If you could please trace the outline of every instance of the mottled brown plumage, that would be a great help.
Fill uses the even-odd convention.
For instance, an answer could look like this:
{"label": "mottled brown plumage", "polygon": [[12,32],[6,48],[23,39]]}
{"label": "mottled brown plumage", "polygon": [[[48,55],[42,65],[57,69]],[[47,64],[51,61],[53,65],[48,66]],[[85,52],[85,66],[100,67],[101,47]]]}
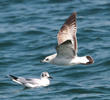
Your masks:
{"label": "mottled brown plumage", "polygon": [[84,64],[90,64],[94,63],[94,61],[91,56],[83,56],[81,57],[77,55],[77,48],[78,50],[77,43],[77,39],[76,34],[77,30],[76,21],[76,13],[72,13],[72,15],[70,15],[70,16],[63,25],[58,33],[57,37],[58,41],[58,46],[56,48],[57,53],[51,55],[44,58],[46,59],[42,60],[42,62],[45,62],[58,65],[69,65]]}
{"label": "mottled brown plumage", "polygon": [[72,13],[72,14],[66,21],[63,25],[58,33],[57,37],[58,41],[58,45],[59,45],[68,40],[72,40],[71,41],[73,45],[73,48],[75,52],[76,55],[77,53],[77,41],[76,34],[77,30],[76,21],[76,13]]}

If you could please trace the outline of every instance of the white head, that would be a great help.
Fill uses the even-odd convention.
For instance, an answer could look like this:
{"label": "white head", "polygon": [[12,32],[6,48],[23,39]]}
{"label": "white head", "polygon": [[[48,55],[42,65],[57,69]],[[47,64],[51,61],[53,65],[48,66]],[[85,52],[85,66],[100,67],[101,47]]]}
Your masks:
{"label": "white head", "polygon": [[52,63],[54,59],[56,56],[56,54],[51,55],[44,58],[46,59],[41,60],[41,62]]}
{"label": "white head", "polygon": [[41,78],[52,78],[49,74],[48,72],[42,72],[41,74]]}

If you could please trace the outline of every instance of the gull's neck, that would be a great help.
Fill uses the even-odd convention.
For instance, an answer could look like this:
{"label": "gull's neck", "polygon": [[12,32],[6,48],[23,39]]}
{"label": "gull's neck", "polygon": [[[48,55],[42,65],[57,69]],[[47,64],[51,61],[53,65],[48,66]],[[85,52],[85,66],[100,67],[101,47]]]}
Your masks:
{"label": "gull's neck", "polygon": [[48,86],[50,84],[50,80],[46,77],[42,77],[41,80],[41,85],[44,86]]}
{"label": "gull's neck", "polygon": [[41,80],[50,80],[46,77],[41,77]]}

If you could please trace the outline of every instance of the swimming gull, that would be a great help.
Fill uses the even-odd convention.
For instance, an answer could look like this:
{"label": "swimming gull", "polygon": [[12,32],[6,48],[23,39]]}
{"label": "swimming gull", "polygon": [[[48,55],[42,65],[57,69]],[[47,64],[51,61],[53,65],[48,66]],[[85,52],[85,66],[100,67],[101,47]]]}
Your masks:
{"label": "swimming gull", "polygon": [[47,86],[51,83],[50,82],[49,78],[52,78],[49,74],[48,72],[42,72],[41,74],[41,78],[40,79],[34,78],[29,78],[17,77],[13,75],[9,75],[12,80],[17,83],[29,88],[39,87],[43,86]]}

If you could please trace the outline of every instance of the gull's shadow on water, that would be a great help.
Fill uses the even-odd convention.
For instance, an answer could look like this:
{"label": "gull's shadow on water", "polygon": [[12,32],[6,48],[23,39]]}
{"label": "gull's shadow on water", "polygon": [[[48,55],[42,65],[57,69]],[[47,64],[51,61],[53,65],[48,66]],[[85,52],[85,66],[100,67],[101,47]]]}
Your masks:
{"label": "gull's shadow on water", "polygon": [[19,93],[26,90],[27,90],[31,89],[29,88],[24,87],[24,88],[17,89],[12,92],[15,93]]}
{"label": "gull's shadow on water", "polygon": [[24,90],[22,91],[32,89],[34,88],[24,87],[22,90]]}

